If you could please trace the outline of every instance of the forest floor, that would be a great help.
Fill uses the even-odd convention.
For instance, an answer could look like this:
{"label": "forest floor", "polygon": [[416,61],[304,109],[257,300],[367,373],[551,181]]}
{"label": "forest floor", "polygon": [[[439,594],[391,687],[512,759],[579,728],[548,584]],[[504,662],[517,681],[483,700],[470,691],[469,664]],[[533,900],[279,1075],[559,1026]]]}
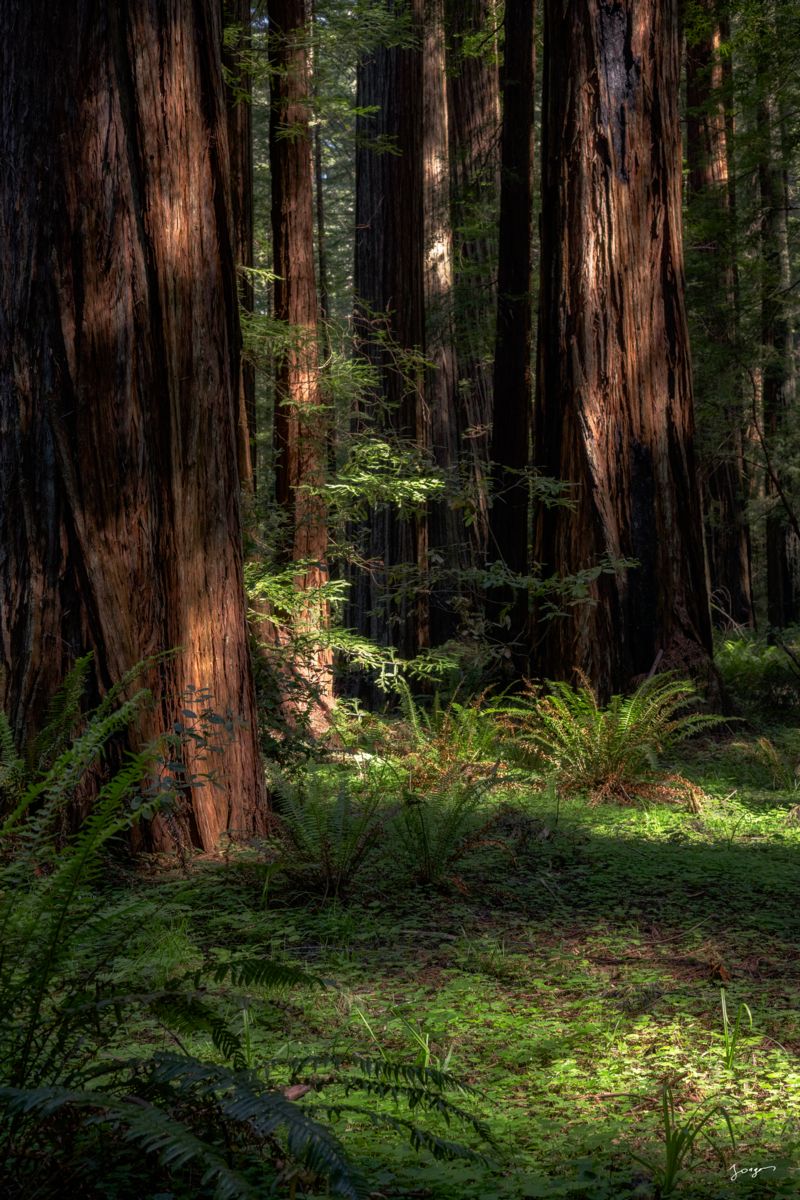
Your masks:
{"label": "forest floor", "polygon": [[[494,1144],[481,1144],[474,1131],[441,1124],[435,1131],[485,1153],[489,1162],[440,1163],[348,1116],[335,1126],[347,1148],[368,1176],[375,1196],[466,1200],[535,1197],[799,1197],[800,1183],[800,831],[790,732],[777,731],[769,743],[745,733],[695,742],[672,767],[703,789],[698,812],[682,804],[592,805],[522,782],[486,801],[503,809],[494,829],[438,888],[413,885],[389,853],[367,865],[344,899],[325,899],[291,886],[257,853],[133,879],[130,886],[156,903],[156,915],[114,967],[118,978],[157,986],[177,968],[235,949],[294,961],[330,982],[323,990],[222,997],[223,1016],[245,1036],[253,1062],[325,1053],[360,1054],[445,1069],[476,1090],[462,1105],[486,1122]],[[188,1049],[208,1054],[204,1035],[194,1035]],[[682,1168],[671,1192],[670,1159]]]}

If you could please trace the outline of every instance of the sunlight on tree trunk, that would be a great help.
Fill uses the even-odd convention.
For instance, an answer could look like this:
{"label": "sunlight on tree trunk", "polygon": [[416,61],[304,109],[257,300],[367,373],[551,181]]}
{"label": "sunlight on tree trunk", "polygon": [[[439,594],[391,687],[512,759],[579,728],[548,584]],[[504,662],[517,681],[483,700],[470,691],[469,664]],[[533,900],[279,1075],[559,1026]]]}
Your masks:
{"label": "sunlight on tree trunk", "polygon": [[[172,647],[182,651],[150,675],[156,703],[135,734],[142,740],[172,727],[186,703],[186,687],[208,688],[215,712],[247,724],[211,763],[219,768],[219,787],[188,788],[188,809],[170,822],[155,821],[152,843],[168,848],[177,836],[212,851],[223,833],[244,836],[264,830],[266,796],[258,746],[243,590],[236,433],[239,398],[239,334],[232,239],[226,118],[220,59],[221,34],[219,2],[175,2],[166,10],[140,1],[101,7],[79,0],[61,12],[54,36],[52,6],[33,0],[24,6],[5,6],[0,17],[2,217],[0,221],[0,643],[4,672],[3,699],[20,742],[38,728],[54,693],[77,656],[93,649],[98,692],[104,692],[140,659]],[[209,769],[190,746],[186,759],[190,773]]]}
{"label": "sunlight on tree trunk", "polygon": [[586,602],[571,605],[541,631],[537,663],[543,675],[565,678],[579,667],[603,695],[621,689],[656,663],[685,671],[709,671],[711,636],[699,490],[695,472],[691,374],[687,340],[681,224],[681,133],[678,109],[680,54],[677,0],[645,0],[608,5],[600,0],[548,0],[545,6],[541,310],[534,464],[573,486],[573,506],[541,509],[536,522],[534,556],[546,576],[606,568],[587,588]]}

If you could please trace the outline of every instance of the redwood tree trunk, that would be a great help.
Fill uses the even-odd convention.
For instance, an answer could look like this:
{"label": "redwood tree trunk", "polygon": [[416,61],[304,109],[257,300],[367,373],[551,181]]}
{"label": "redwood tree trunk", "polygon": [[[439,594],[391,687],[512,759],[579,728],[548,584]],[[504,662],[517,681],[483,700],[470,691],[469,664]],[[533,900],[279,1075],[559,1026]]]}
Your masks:
{"label": "redwood tree trunk", "polygon": [[[456,482],[458,475],[460,444],[457,404],[457,375],[453,299],[453,239],[450,208],[450,174],[444,18],[444,0],[425,0],[423,128],[424,244],[424,286],[426,358],[431,365],[426,376],[426,438],[436,463]],[[447,498],[430,503],[428,517],[430,564],[430,628],[432,645],[440,644],[456,633],[458,625],[454,603],[461,587],[460,568],[467,565],[464,518]]]}
{"label": "redwood tree trunk", "polygon": [[[211,690],[213,709],[248,723],[218,759],[221,787],[192,790],[184,827],[196,845],[213,850],[222,833],[253,834],[265,828],[265,785],[259,757],[243,588],[236,436],[239,390],[239,346],[218,0],[104,5],[78,0],[60,12],[56,37],[51,4],[34,1],[0,8],[0,173],[0,638],[4,702],[20,742],[39,727],[49,702],[77,655],[93,650],[98,690],[103,693],[137,661],[167,648],[182,648],[151,680],[158,705],[135,733],[140,739],[173,727],[190,684]],[[209,765],[187,752],[189,771],[203,772]],[[154,831],[157,846],[171,840],[163,824]]]}
{"label": "redwood tree trunk", "polygon": [[[491,0],[446,0],[448,120],[454,236],[455,325],[458,378],[458,420],[463,450],[468,453],[474,517],[470,532],[474,565],[483,565],[486,559],[489,533],[488,488],[492,410],[492,377],[496,306],[497,200],[500,190],[500,103],[495,6]],[[474,54],[475,39],[480,40],[480,53]]]}
{"label": "redwood tree trunk", "polygon": [[[606,567],[596,579],[584,580],[590,603],[572,604],[542,632],[538,656],[542,675],[565,678],[579,667],[603,696],[622,688],[657,662],[685,671],[709,668],[711,635],[700,501],[694,461],[691,374],[687,341],[681,225],[681,135],[678,110],[680,67],[677,0],[546,0],[543,123],[543,182],[541,312],[534,462],[548,473],[574,485],[574,506],[543,509],[538,515],[533,555],[546,574],[564,575]],[[621,559],[636,559],[637,566],[621,566]]]}
{"label": "redwood tree trunk", "polygon": [[777,108],[772,81],[769,77],[769,56],[765,56],[759,83],[762,91],[757,113],[757,130],[759,137],[759,166],[758,173],[761,209],[761,314],[763,429],[775,476],[766,478],[766,493],[772,504],[766,521],[767,615],[770,626],[782,628],[797,621],[800,616],[800,546],[780,497],[786,490],[785,450],[781,446],[796,419],[797,383],[793,351],[792,287],[788,221],[788,205],[780,143],[776,128]]}
{"label": "redwood tree trunk", "polygon": [[[494,369],[491,452],[493,481],[488,558],[502,560],[509,571],[521,577],[528,574],[529,485],[525,473],[529,466],[532,397],[531,352],[532,193],[534,94],[534,0],[507,0],[504,19],[503,112],[502,128],[497,320]],[[499,609],[516,664],[524,670],[528,606],[527,593],[520,588],[498,588],[491,607]]]}
{"label": "redwood tree trunk", "polygon": [[698,407],[705,412],[710,434],[700,452],[701,473],[705,487],[707,543],[711,586],[719,616],[749,626],[753,621],[750,538],[747,510],[748,479],[744,461],[744,426],[741,366],[737,363],[738,319],[735,223],[729,143],[731,99],[722,48],[731,35],[719,0],[700,0],[705,20],[700,38],[687,46],[686,60],[689,208],[698,248],[694,250],[695,307],[702,322],[707,346],[707,370],[694,376]]}
{"label": "redwood tree trunk", "polygon": [[[276,499],[288,517],[292,560],[301,564],[298,585],[309,597],[296,632],[319,642],[299,671],[319,696],[323,711],[332,699],[331,654],[321,647],[329,617],[327,603],[319,591],[328,581],[327,551],[328,545],[327,511],[321,490],[326,480],[327,426],[320,387],[318,345],[318,307],[315,266],[315,242],[310,115],[311,93],[309,62],[310,20],[305,0],[269,0],[269,58],[271,71],[270,150],[275,318],[287,324],[288,347],[278,359],[275,408]],[[312,717],[321,718],[320,705],[312,703]]]}
{"label": "redwood tree trunk", "polygon": [[[410,379],[397,368],[395,350],[380,346],[377,335],[383,329],[396,349],[412,350],[424,347],[424,233],[422,151],[422,49],[419,45],[380,47],[363,58],[358,68],[357,101],[359,108],[374,110],[358,118],[356,150],[356,226],[354,285],[356,300],[356,326],[363,352],[378,369],[380,384],[374,400],[391,432],[420,443],[425,429],[423,379]],[[373,511],[363,551],[371,566],[355,589],[353,614],[361,630],[380,643],[395,645],[408,658],[429,641],[427,596],[422,583],[427,560],[427,530],[424,518],[404,518],[387,505]],[[415,32],[420,33],[424,0],[411,0],[409,10]]]}
{"label": "redwood tree trunk", "polygon": [[[240,301],[245,312],[252,313],[254,305],[253,283],[245,269],[253,267],[253,160],[252,137],[252,89],[250,77],[241,58],[250,48],[251,8],[249,0],[223,0],[223,23],[233,26],[235,33],[233,44],[223,47],[223,66],[229,73],[229,83],[226,89],[228,136],[230,164],[234,250],[236,266],[245,270],[239,272],[238,285]],[[240,373],[238,436],[239,475],[245,493],[249,497],[255,493],[257,460],[255,393],[255,367],[243,360]]]}

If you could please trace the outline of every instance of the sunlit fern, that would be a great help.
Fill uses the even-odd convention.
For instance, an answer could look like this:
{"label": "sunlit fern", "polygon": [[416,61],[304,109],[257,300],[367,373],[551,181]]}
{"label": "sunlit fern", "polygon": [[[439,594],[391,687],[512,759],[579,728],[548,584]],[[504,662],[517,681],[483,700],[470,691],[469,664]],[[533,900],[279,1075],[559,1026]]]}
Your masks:
{"label": "sunlit fern", "polygon": [[531,689],[525,698],[504,705],[499,713],[506,724],[505,745],[509,756],[550,774],[563,794],[584,794],[596,801],[607,799],[630,800],[654,783],[660,757],[694,734],[720,724],[725,718],[688,709],[698,700],[693,683],[665,674],[645,679],[630,696],[614,695],[607,706],[601,706],[585,676],[576,689],[562,681],[548,682],[548,695]]}

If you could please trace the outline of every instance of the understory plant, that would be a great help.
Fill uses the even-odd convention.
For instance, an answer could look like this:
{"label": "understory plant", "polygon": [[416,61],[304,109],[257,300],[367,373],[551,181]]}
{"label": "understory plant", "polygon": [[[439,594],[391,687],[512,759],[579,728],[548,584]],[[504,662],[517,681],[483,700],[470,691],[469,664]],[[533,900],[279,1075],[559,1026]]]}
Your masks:
{"label": "understory plant", "polygon": [[730,1021],[728,1014],[725,989],[721,987],[720,995],[723,1029],[724,1053],[724,1060],[726,1068],[731,1071],[733,1070],[737,1050],[743,1031],[745,1018],[750,1029],[752,1029],[753,1021],[751,1010],[746,1003],[742,1002],[738,1004],[734,1021]]}
{"label": "understory plant", "polygon": [[385,824],[387,785],[395,781],[384,779],[388,769],[377,763],[356,774],[319,764],[307,767],[295,781],[283,773],[273,772],[270,777],[276,794],[276,809],[271,845],[277,852],[275,867],[297,886],[330,898],[343,897],[375,849]]}
{"label": "understory plant", "polygon": [[[154,794],[149,782],[167,748],[153,744],[128,759],[99,789],[90,814],[76,830],[61,819],[113,736],[130,724],[149,695],[142,689],[125,702],[103,702],[51,764],[22,786],[0,827],[0,1191],[11,1200],[78,1195],[106,1200],[130,1200],[163,1191],[180,1200],[248,1197],[317,1192],[356,1199],[367,1195],[368,1184],[347,1154],[332,1126],[342,1118],[402,1136],[440,1158],[481,1157],[412,1120],[408,1113],[428,1113],[437,1123],[458,1121],[483,1137],[483,1125],[453,1099],[469,1091],[447,1073],[350,1054],[322,1054],[316,1058],[256,1057],[245,1029],[232,1028],[225,1013],[246,1010],[251,992],[322,986],[322,981],[289,963],[232,955],[208,957],[196,968],[175,973],[159,986],[132,990],[115,969],[133,934],[153,919],[152,903],[140,895],[121,901],[105,891],[114,844],[123,842],[135,822],[152,816],[166,801],[161,790]],[[3,721],[3,756],[8,761],[8,723]],[[192,1054],[185,1041],[208,1048]]]}
{"label": "understory plant", "polygon": [[695,1151],[696,1144],[701,1137],[706,1140],[721,1158],[721,1152],[708,1131],[708,1126],[715,1117],[722,1117],[726,1124],[733,1151],[736,1151],[736,1140],[732,1122],[725,1108],[718,1104],[696,1111],[681,1122],[676,1114],[675,1098],[671,1087],[665,1084],[661,1093],[661,1118],[664,1141],[664,1154],[663,1161],[647,1159],[636,1154],[631,1156],[650,1171],[656,1184],[659,1200],[664,1200],[674,1194],[679,1182]]}
{"label": "understory plant", "polygon": [[471,779],[459,769],[451,768],[435,785],[420,789],[407,788],[392,825],[393,836],[402,859],[412,877],[422,885],[438,885],[447,881],[461,883],[454,873],[455,866],[473,851],[489,844],[505,847],[504,843],[490,835],[498,819],[497,811],[487,809],[486,795],[498,782],[497,772]]}
{"label": "understory plant", "polygon": [[600,704],[585,675],[576,688],[563,681],[549,681],[547,695],[531,688],[523,699],[503,705],[499,711],[506,727],[505,747],[509,756],[550,775],[561,793],[586,795],[594,802],[609,800],[627,801],[654,793],[659,758],[696,733],[722,723],[723,717],[689,710],[699,700],[693,683],[664,674],[645,679],[630,696],[614,695],[606,706]]}

